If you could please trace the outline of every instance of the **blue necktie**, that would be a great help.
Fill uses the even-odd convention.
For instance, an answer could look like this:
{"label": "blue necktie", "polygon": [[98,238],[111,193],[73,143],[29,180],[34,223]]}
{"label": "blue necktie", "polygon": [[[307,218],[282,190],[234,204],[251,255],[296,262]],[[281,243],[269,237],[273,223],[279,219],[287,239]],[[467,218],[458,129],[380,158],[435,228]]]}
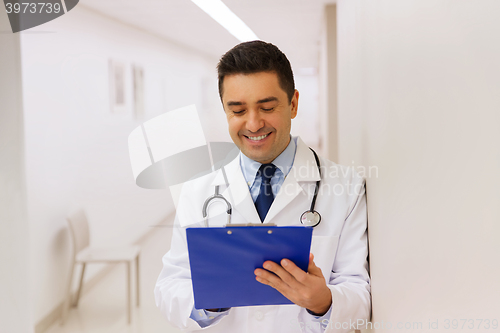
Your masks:
{"label": "blue necktie", "polygon": [[267,164],[262,164],[256,176],[260,176],[262,181],[261,180],[260,190],[259,194],[255,202],[256,209],[262,222],[264,221],[274,199],[271,184],[271,179],[275,173],[276,167],[274,164],[271,163]]}

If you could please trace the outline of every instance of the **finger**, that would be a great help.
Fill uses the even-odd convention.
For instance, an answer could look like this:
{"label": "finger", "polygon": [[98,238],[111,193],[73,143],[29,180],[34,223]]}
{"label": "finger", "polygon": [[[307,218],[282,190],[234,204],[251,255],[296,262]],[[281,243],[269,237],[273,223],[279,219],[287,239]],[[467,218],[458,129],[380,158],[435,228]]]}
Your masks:
{"label": "finger", "polygon": [[258,268],[254,270],[254,274],[257,276],[267,280],[269,280],[275,277],[279,278],[277,275],[272,272],[266,270],[261,268]]}
{"label": "finger", "polygon": [[267,270],[258,268],[254,272],[256,276],[256,280],[261,283],[269,286],[272,287],[277,290],[281,293],[285,295],[290,289],[290,287],[278,276],[272,272],[268,271]]}
{"label": "finger", "polygon": [[307,273],[297,266],[292,261],[287,259],[282,259],[281,264],[286,271],[297,281],[301,284],[305,284],[307,279]]}
{"label": "finger", "polygon": [[[296,303],[292,297],[290,296],[293,294],[293,290],[288,286],[281,280],[278,280],[282,282],[281,283],[274,281],[274,282],[267,280],[267,279],[260,276],[256,276],[256,279],[258,282],[271,287],[279,292],[285,297],[294,303]],[[272,273],[267,272],[271,275]]]}
{"label": "finger", "polygon": [[274,288],[272,284],[265,276],[266,275],[257,275],[256,273],[255,279],[262,284],[267,285],[268,285]]}
{"label": "finger", "polygon": [[[270,261],[266,261],[265,263],[264,261],[263,267],[267,270],[272,272],[275,274],[282,280],[287,284],[292,287],[297,285],[297,282],[295,278],[282,266],[274,262]],[[290,263],[292,262],[288,260],[289,264]]]}

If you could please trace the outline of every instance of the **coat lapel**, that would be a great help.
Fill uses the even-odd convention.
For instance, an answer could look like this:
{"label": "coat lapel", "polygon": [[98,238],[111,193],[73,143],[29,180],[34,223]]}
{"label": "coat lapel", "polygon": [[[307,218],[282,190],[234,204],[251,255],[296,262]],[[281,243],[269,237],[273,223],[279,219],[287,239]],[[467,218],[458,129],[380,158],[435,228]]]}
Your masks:
{"label": "coat lapel", "polygon": [[[233,210],[235,210],[245,218],[245,223],[260,223],[260,219],[257,212],[249,191],[249,189],[240,167],[240,157],[239,154],[236,158],[221,169],[218,173],[212,184],[213,185],[219,185],[223,196],[228,199],[232,206]],[[232,221],[232,223],[241,223],[241,221]],[[227,178],[228,187],[226,184],[226,179]]]}
{"label": "coat lapel", "polygon": [[273,202],[264,222],[274,222],[277,224],[287,223],[284,221],[272,221],[286,206],[300,194],[303,192],[307,195],[303,189],[300,183],[307,181],[316,181],[320,179],[320,177],[313,154],[306,144],[298,137],[297,144],[297,148],[293,165],[280,190]]}

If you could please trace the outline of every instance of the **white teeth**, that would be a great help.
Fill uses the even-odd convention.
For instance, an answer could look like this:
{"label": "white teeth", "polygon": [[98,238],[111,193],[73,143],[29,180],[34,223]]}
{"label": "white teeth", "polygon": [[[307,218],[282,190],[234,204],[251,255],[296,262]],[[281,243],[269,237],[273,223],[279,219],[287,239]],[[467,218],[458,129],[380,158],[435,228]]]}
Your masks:
{"label": "white teeth", "polygon": [[255,141],[259,141],[267,137],[269,135],[268,134],[264,135],[255,137],[249,137],[251,136],[247,137],[251,140]]}

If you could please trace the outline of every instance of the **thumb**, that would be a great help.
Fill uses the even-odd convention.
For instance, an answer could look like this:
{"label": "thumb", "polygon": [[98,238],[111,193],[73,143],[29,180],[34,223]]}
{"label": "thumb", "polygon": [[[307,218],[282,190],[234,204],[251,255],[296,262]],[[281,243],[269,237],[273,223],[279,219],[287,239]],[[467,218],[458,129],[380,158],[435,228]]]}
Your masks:
{"label": "thumb", "polygon": [[314,256],[311,252],[309,258],[308,273],[317,276],[323,277],[323,275],[320,268],[316,266],[316,265],[314,262]]}

